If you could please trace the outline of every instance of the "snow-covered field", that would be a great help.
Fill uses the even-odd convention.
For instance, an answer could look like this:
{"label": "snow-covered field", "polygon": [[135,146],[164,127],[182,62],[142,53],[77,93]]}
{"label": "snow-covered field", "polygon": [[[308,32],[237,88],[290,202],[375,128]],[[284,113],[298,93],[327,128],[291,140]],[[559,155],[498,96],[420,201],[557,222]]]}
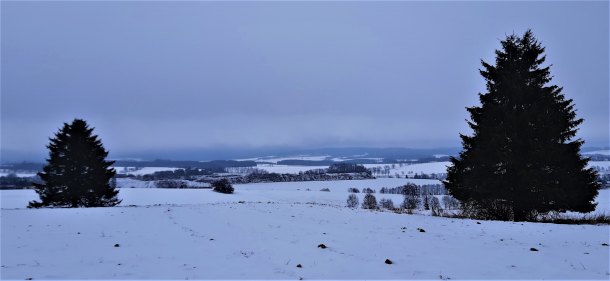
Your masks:
{"label": "snow-covered field", "polygon": [[169,167],[143,167],[139,168],[135,167],[120,167],[116,166],[118,167],[114,167],[118,175],[119,174],[124,174],[139,175],[154,174],[155,172],[166,171],[173,171],[181,168]]}
{"label": "snow-covered field", "polygon": [[610,170],[610,161],[589,161],[588,166],[589,167],[593,167],[597,169],[598,170]]}
{"label": "snow-covered field", "polygon": [[598,150],[596,151],[591,151],[583,153],[582,154],[594,155],[595,154],[606,155],[610,155],[610,150]]}
{"label": "snow-covered field", "polygon": [[0,176],[3,176],[14,175],[17,177],[33,177],[37,175],[36,173],[32,172],[18,172],[16,173],[12,171],[6,171],[4,172],[0,172]]}
{"label": "snow-covered field", "polygon": [[[112,208],[66,209],[25,209],[26,202],[37,198],[33,190],[1,190],[1,279],[8,279],[341,279],[609,279],[609,247],[609,230],[608,226],[590,226],[500,222],[464,220],[343,208],[349,187],[395,187],[408,181],[423,184],[439,181],[387,178],[374,180],[318,182],[268,183],[235,185],[236,194],[230,195],[215,193],[208,189],[159,189],[129,188],[120,190],[121,206]],[[598,201],[608,209],[610,190],[602,190]],[[393,260],[393,265],[384,264],[385,259]],[[375,193],[378,200],[388,196]],[[323,243],[329,248],[323,249],[316,247]],[[331,192],[321,192],[320,188],[329,188]]]}
{"label": "snow-covered field", "polygon": [[[129,178],[116,178],[117,187],[122,188],[157,188],[157,181],[146,181]],[[207,183],[203,183],[194,181],[186,180],[171,180],[177,182],[184,182],[188,188],[202,188],[211,186]]]}
{"label": "snow-covered field", "polygon": [[298,174],[299,172],[303,172],[311,170],[321,169],[325,169],[329,167],[327,166],[311,166],[289,165],[266,164],[265,164],[257,164],[256,168],[259,169],[264,170],[271,173],[290,174]]}
{"label": "snow-covered field", "polygon": [[443,174],[447,173],[447,166],[451,165],[452,162],[444,161],[442,162],[436,162],[413,164],[363,164],[367,168],[373,168],[377,167],[383,169],[387,166],[390,168],[390,175],[393,175],[397,173],[401,175],[406,175],[423,174]]}

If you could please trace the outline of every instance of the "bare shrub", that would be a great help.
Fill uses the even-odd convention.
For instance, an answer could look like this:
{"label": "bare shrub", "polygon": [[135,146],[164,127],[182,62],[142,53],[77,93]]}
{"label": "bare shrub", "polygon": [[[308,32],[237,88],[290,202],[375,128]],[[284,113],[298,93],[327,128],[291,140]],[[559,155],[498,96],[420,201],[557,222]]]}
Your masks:
{"label": "bare shrub", "polygon": [[354,194],[350,194],[347,199],[347,207],[351,208],[355,208],[359,205],[359,201],[358,197]]}
{"label": "bare shrub", "polygon": [[375,196],[370,193],[367,193],[364,198],[363,200],[362,207],[364,209],[377,209],[377,202]]}

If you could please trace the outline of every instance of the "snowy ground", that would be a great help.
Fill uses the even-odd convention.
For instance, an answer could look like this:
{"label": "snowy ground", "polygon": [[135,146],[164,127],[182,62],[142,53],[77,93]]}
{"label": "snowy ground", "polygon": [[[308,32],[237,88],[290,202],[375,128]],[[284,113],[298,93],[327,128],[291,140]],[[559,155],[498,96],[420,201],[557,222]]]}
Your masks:
{"label": "snowy ground", "polygon": [[32,172],[18,172],[16,173],[12,171],[6,171],[4,172],[0,172],[0,176],[5,176],[14,175],[17,177],[33,177],[37,175],[36,173]]}
{"label": "snowy ground", "polygon": [[303,172],[311,170],[321,169],[325,169],[329,167],[327,166],[311,166],[289,165],[266,164],[265,164],[257,164],[256,168],[259,169],[267,171],[271,173],[290,174],[298,174],[299,172]]}
{"label": "snowy ground", "polygon": [[424,173],[429,174],[435,173],[436,174],[442,174],[447,173],[447,168],[451,163],[447,161],[441,162],[435,162],[415,164],[403,164],[402,166],[399,164],[363,164],[367,168],[372,168],[374,167],[385,168],[386,166],[390,168],[390,175],[393,175],[397,173],[401,175],[401,176],[406,174],[411,175]]}
{"label": "snowy ground", "polygon": [[593,154],[610,155],[610,150],[596,150],[598,151],[593,151],[582,153],[583,154],[593,155]]}
{"label": "snowy ground", "polygon": [[[499,222],[464,220],[343,208],[348,187],[394,187],[410,181],[420,184],[439,182],[430,180],[392,179],[355,181],[276,183],[236,185],[236,195],[219,194],[207,189],[120,189],[122,205],[112,208],[66,209],[25,209],[28,200],[38,199],[32,190],[1,190],[1,279],[300,279],[598,279],[609,280],[609,247],[609,230],[608,226],[589,226]],[[598,201],[608,207],[610,190],[603,190]],[[384,264],[385,259],[391,259],[395,264]],[[329,188],[331,192],[321,192],[320,188]],[[378,200],[387,196],[375,193]],[[322,242],[328,249],[317,248]]]}
{"label": "snowy ground", "polygon": [[119,174],[124,174],[139,175],[154,174],[155,172],[166,171],[173,171],[181,168],[169,167],[140,167],[142,168],[134,167],[122,167],[116,166],[118,167],[114,167],[118,175]]}

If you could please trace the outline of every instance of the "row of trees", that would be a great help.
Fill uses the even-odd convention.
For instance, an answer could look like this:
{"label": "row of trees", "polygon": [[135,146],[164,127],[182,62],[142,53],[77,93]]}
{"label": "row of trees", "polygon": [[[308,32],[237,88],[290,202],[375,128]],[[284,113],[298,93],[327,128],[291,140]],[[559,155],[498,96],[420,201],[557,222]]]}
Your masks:
{"label": "row of trees", "polygon": [[383,198],[377,203],[376,197],[371,193],[365,193],[361,206],[357,194],[349,194],[345,204],[350,208],[355,208],[359,206],[364,209],[385,209],[395,211],[403,210],[410,214],[417,209],[430,210],[433,216],[443,215],[445,210],[455,210],[461,207],[458,200],[450,196],[442,196],[442,206],[440,200],[435,196],[409,194],[405,194],[402,202],[399,207],[396,207],[391,199]]}

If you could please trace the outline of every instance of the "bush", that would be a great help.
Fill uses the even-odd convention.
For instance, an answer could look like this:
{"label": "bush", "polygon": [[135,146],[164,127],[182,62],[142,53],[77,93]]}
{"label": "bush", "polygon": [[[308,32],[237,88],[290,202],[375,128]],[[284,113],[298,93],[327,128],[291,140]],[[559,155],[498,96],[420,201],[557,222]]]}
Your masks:
{"label": "bush", "polygon": [[357,188],[348,188],[348,192],[351,193],[360,193],[360,190]]}
{"label": "bush", "polygon": [[362,192],[365,193],[375,193],[375,190],[374,190],[370,188],[363,188]]}
{"label": "bush", "polygon": [[330,192],[330,189],[328,188],[323,188],[319,191],[328,192]]}
{"label": "bush", "polygon": [[408,210],[412,210],[417,209],[420,201],[420,197],[416,196],[405,195],[401,208]]}
{"label": "bush", "polygon": [[211,183],[211,187],[212,186],[214,191],[216,192],[228,194],[232,194],[234,191],[234,189],[231,184],[227,179],[220,179],[222,180],[218,180]]}
{"label": "bush", "polygon": [[367,193],[364,198],[363,200],[362,207],[364,209],[377,209],[377,202],[375,196],[370,193]]}
{"label": "bush", "polygon": [[358,207],[359,201],[358,197],[354,194],[350,194],[347,199],[347,207],[352,208]]}
{"label": "bush", "polygon": [[383,198],[385,199],[381,199],[379,203],[380,203],[380,207],[383,208],[390,210],[391,210],[395,209],[393,201],[391,199],[387,199]]}

